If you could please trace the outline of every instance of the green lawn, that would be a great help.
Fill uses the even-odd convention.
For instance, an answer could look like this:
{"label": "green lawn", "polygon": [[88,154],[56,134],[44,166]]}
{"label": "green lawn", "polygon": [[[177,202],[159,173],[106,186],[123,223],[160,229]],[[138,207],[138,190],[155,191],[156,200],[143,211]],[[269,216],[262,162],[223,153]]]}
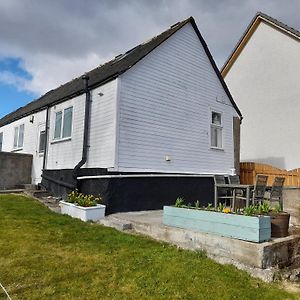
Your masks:
{"label": "green lawn", "polygon": [[[142,237],[125,234],[99,225],[89,224],[64,216],[53,213],[37,201],[25,197],[12,195],[0,195],[0,281],[7,289],[13,300],[18,299],[294,299],[295,295],[289,294],[275,284],[267,284],[253,278],[231,266],[223,266],[207,258],[201,253],[179,250],[174,247]],[[0,290],[0,299],[5,299],[4,295]]]}

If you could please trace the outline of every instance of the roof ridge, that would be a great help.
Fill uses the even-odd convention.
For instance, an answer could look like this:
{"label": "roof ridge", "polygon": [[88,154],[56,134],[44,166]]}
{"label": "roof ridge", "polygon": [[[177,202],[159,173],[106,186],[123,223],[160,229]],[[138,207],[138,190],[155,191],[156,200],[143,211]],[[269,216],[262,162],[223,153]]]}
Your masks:
{"label": "roof ridge", "polygon": [[[300,39],[300,31],[297,30],[266,14],[262,12],[258,11],[252,19],[243,33],[236,44],[223,65],[220,70],[221,73],[223,77],[226,76],[226,75],[231,67],[235,60],[231,63],[232,58],[234,57],[236,52],[241,44],[242,44],[248,33],[252,27],[258,19],[265,20],[280,28],[283,31],[287,31],[291,34],[289,35],[295,36]],[[251,37],[252,35],[254,33],[251,33]],[[243,46],[242,50],[245,47]]]}

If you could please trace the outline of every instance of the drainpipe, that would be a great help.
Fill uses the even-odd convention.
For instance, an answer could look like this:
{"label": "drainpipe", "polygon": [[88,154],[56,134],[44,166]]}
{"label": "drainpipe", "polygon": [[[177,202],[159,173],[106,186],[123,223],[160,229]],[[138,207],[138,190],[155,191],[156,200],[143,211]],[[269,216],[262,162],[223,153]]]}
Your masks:
{"label": "drainpipe", "polygon": [[91,98],[90,91],[88,85],[89,76],[85,75],[82,78],[84,82],[84,87],[86,96],[85,107],[85,113],[84,128],[83,145],[82,158],[78,164],[75,167],[73,171],[73,177],[76,181],[76,187],[77,185],[77,180],[79,169],[86,163],[87,159],[87,155],[89,146],[88,144],[89,132],[90,114]]}
{"label": "drainpipe", "polygon": [[42,169],[45,170],[46,166],[46,161],[48,149],[48,141],[49,125],[49,119],[50,109],[48,105],[46,113],[46,117],[45,134],[45,141],[44,150],[43,165]]}

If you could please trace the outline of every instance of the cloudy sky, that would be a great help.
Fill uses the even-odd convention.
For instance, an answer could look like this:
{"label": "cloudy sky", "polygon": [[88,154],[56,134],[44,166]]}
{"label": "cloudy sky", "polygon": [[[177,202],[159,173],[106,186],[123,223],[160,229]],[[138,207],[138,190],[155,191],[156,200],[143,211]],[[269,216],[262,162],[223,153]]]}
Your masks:
{"label": "cloudy sky", "polygon": [[300,26],[300,20],[299,16],[300,0],[158,0],[50,0],[0,0],[0,117],[38,97],[49,90],[80,75],[85,72],[161,32],[173,24],[190,16],[194,17],[199,28],[207,43],[218,66],[221,67],[227,57],[257,11],[261,11],[299,30]]}

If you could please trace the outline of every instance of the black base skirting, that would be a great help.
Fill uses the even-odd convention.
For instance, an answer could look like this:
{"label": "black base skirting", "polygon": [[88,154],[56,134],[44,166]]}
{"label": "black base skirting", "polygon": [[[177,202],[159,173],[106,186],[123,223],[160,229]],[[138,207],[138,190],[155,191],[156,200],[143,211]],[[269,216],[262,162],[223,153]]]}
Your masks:
{"label": "black base skirting", "polygon": [[[184,197],[186,204],[190,203],[193,205],[198,199],[202,206],[206,206],[209,202],[213,204],[214,198],[214,183],[212,177],[187,177],[183,175],[180,177],[166,177],[164,173],[164,177],[149,177],[111,178],[103,178],[79,180],[78,185],[80,191],[86,194],[100,195],[107,206],[106,210],[107,214],[118,212],[136,211],[145,210],[162,209],[163,205],[173,205],[178,197]],[[66,198],[71,189],[53,182],[43,179],[42,184],[44,186],[56,196],[60,196]],[[44,174],[69,183],[74,183],[72,176],[72,170],[45,170]],[[112,175],[112,173],[107,173],[106,169],[81,169],[80,176],[97,175]]]}

